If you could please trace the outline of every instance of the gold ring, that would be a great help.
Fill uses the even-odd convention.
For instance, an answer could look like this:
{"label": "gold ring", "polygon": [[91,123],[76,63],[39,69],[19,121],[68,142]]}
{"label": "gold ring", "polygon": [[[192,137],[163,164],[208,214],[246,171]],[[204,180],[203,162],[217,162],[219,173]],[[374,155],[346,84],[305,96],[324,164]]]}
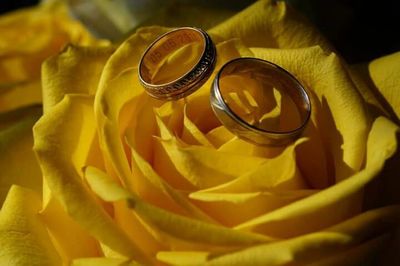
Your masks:
{"label": "gold ring", "polygon": [[[216,49],[209,35],[201,29],[189,27],[184,27],[175,29],[164,34],[159,37],[147,48],[142,57],[138,69],[138,74],[140,82],[150,96],[160,100],[176,100],[192,93],[204,84],[210,76],[215,66],[216,58]],[[165,77],[162,79],[157,78],[159,71],[168,61],[175,54],[194,45],[201,51],[187,64],[172,66],[175,68],[163,72],[168,73],[178,72],[173,75]],[[194,55],[192,51],[189,57]]]}

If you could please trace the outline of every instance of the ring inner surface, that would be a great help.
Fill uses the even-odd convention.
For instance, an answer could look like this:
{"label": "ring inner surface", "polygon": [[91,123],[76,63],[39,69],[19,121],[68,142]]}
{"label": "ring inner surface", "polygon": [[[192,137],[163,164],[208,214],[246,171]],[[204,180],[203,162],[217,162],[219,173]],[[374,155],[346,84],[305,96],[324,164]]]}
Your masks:
{"label": "ring inner surface", "polygon": [[219,87],[223,100],[235,116],[254,128],[264,131],[282,133],[295,130],[303,125],[309,114],[309,106],[304,97],[307,97],[300,84],[288,73],[274,65],[260,60],[242,60],[234,61],[225,67],[220,74]]}
{"label": "ring inner surface", "polygon": [[205,49],[206,44],[204,36],[198,31],[191,29],[178,29],[180,30],[173,31],[164,36],[151,46],[144,56],[141,67],[140,72],[143,80],[148,83],[154,85],[163,85],[175,82],[188,73],[198,64]]}

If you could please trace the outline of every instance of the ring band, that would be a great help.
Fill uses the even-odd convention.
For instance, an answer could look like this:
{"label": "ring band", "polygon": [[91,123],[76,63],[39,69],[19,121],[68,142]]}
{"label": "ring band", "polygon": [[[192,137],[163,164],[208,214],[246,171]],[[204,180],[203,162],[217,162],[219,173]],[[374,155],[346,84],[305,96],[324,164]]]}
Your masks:
{"label": "ring band", "polygon": [[[200,29],[189,27],[181,27],[166,33],[157,38],[147,49],[144,53],[139,64],[138,73],[140,82],[150,96],[160,100],[176,100],[192,93],[204,84],[210,76],[215,66],[216,58],[216,49],[209,35],[204,31]],[[162,63],[168,58],[170,54],[184,46],[195,42],[199,42],[203,48],[198,60],[191,68],[182,75],[166,82],[158,83],[153,81],[152,75]]]}
{"label": "ring band", "polygon": [[[296,139],[302,132],[308,123],[311,113],[311,104],[310,99],[306,91],[299,81],[291,74],[279,66],[268,61],[254,58],[238,58],[230,61],[222,67],[216,76],[211,87],[210,100],[213,111],[223,125],[234,134],[243,139],[258,145],[277,146],[285,145]],[[221,78],[225,78],[233,75],[240,76],[245,72],[249,72],[252,77],[262,78],[266,82],[271,82],[271,78],[278,83],[294,104],[297,109],[300,124],[289,130],[266,130],[246,121],[236,112],[229,106],[228,101],[221,91]],[[264,86],[260,86],[261,90],[265,90]]]}

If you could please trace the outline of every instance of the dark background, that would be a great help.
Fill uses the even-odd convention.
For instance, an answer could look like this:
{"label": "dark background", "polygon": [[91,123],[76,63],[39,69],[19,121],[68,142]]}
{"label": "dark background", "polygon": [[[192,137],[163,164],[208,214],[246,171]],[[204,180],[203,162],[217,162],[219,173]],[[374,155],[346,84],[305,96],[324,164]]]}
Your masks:
{"label": "dark background", "polygon": [[348,62],[353,63],[368,61],[380,56],[398,51],[400,51],[400,8],[399,1],[395,1],[343,0],[287,0],[294,6],[309,18],[320,30],[335,46],[340,53],[346,58]]}
{"label": "dark background", "polygon": [[[373,1],[351,0],[286,0],[310,19],[333,44],[349,63],[362,63],[384,55],[392,53],[400,50],[400,9],[397,1]],[[25,6],[35,5],[39,0],[17,0],[11,1],[5,0],[0,5],[0,13],[4,13]]]}

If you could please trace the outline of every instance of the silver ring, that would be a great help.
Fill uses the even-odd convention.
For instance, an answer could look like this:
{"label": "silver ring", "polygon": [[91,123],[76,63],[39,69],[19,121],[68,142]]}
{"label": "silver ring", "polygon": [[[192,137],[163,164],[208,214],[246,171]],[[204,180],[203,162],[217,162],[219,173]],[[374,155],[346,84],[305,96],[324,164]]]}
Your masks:
{"label": "silver ring", "polygon": [[[230,61],[221,68],[215,78],[211,87],[210,100],[213,111],[222,124],[229,130],[240,138],[258,145],[279,146],[288,144],[297,138],[302,132],[308,123],[311,113],[311,104],[310,99],[305,89],[297,79],[287,71],[275,64],[264,60],[253,58],[238,58]],[[256,87],[264,91],[255,91],[260,95],[266,95],[266,89],[276,86],[289,97],[294,104],[297,110],[299,119],[299,124],[290,129],[280,130],[271,130],[260,127],[257,119],[252,122],[246,121],[237,111],[235,112],[227,99],[229,96],[228,91],[232,94],[232,88],[221,88],[223,81],[233,77],[240,77],[247,74],[246,78],[250,78],[252,82],[256,82],[260,81],[262,84]],[[234,84],[224,86],[240,86],[238,83],[230,82]],[[234,88],[242,91],[247,88]],[[263,85],[268,84],[268,87]]]}
{"label": "silver ring", "polygon": [[[192,93],[202,86],[210,76],[215,66],[216,58],[216,49],[209,35],[204,31],[200,29],[189,27],[181,27],[166,33],[157,38],[147,49],[144,53],[139,64],[138,71],[139,79],[142,85],[150,96],[160,100],[176,100]],[[202,46],[202,51],[196,63],[192,66],[183,74],[170,80],[164,81],[160,83],[154,81],[152,76],[158,68],[171,54],[184,46],[198,41]]]}

